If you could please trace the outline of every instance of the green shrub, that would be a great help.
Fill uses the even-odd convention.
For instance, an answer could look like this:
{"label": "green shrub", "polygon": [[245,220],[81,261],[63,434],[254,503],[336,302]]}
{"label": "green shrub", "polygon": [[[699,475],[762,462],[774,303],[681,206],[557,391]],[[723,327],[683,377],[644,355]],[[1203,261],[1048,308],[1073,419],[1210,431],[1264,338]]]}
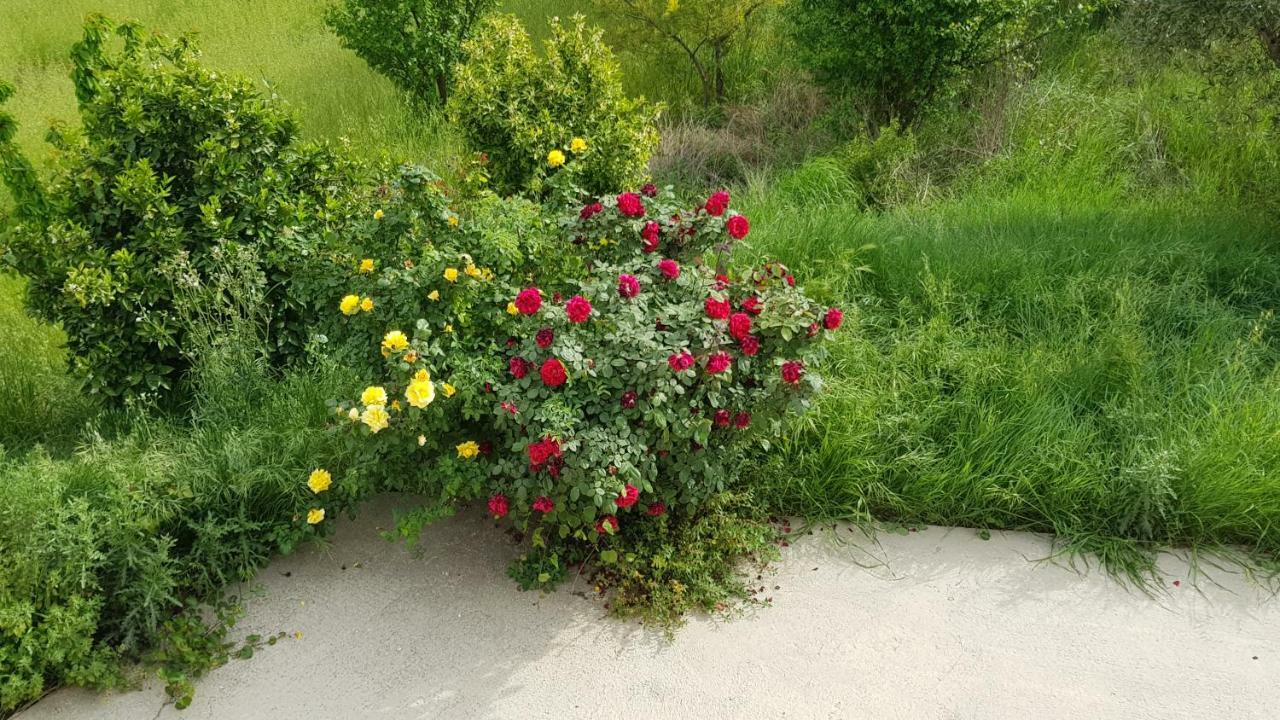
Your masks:
{"label": "green shrub", "polygon": [[[55,131],[56,171],[43,194],[45,208],[27,201],[11,234],[11,261],[28,280],[29,305],[40,317],[59,323],[68,335],[70,365],[86,382],[89,392],[114,400],[171,390],[186,370],[185,333],[173,300],[179,286],[200,283],[219,268],[215,248],[227,243],[254,246],[271,291],[266,297],[276,350],[284,356],[299,352],[297,314],[282,295],[293,263],[321,242],[327,222],[341,218],[359,168],[327,147],[299,143],[294,122],[275,102],[262,98],[247,81],[226,77],[200,66],[188,41],[145,36],[136,25],[114,26],[102,18],[92,18],[72,54],[83,132]],[[5,178],[19,200],[34,193],[21,191],[27,170],[5,167]],[[112,52],[112,34],[123,37],[123,49]],[[180,277],[168,271],[177,263],[187,271]]]}
{"label": "green shrub", "polygon": [[[548,177],[565,174],[556,169],[572,156],[573,184],[586,193],[601,195],[640,183],[650,156],[657,146],[656,109],[643,101],[625,97],[616,60],[596,30],[590,29],[579,15],[566,25],[553,18],[543,56],[536,53],[527,32],[513,16],[499,15],[488,18],[463,48],[470,61],[457,68],[457,90],[450,103],[450,113],[471,148],[488,156],[495,189],[504,194],[524,190],[542,192]],[[584,142],[575,147],[575,138]]]}
{"label": "green shrub", "polygon": [[462,46],[484,14],[496,4],[496,0],[341,0],[327,9],[325,21],[340,38],[344,46],[353,50],[373,68],[389,78],[399,87],[423,102],[444,104],[448,99],[454,65],[464,60]]}
{"label": "green shrub", "polygon": [[851,203],[863,208],[878,209],[894,206],[914,199],[913,166],[919,161],[915,136],[909,131],[900,131],[891,126],[882,130],[875,138],[861,136],[849,142],[834,155],[816,157],[778,180],[776,190],[781,197],[796,204]]}

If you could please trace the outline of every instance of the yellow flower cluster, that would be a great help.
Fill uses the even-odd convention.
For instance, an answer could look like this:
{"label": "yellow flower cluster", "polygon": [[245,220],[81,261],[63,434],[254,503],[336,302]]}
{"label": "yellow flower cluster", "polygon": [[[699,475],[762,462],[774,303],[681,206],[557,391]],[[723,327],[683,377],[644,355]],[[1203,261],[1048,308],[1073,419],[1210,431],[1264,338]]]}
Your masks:
{"label": "yellow flower cluster", "polygon": [[405,391],[405,396],[410,405],[420,409],[427,407],[435,398],[435,388],[426,369],[419,369]]}
{"label": "yellow flower cluster", "polygon": [[570,150],[575,154],[580,154],[586,151],[588,147],[587,142],[582,137],[574,137],[570,143]]}
{"label": "yellow flower cluster", "polygon": [[473,441],[466,441],[456,446],[457,454],[460,459],[472,459],[478,456],[480,451],[479,443]]}
{"label": "yellow flower cluster", "polygon": [[552,149],[547,156],[547,163],[552,168],[558,168],[564,165],[566,161],[566,156],[560,149]]}
{"label": "yellow flower cluster", "polygon": [[325,517],[325,510],[322,508],[314,508],[309,510],[307,517],[308,524],[314,525],[323,521]]}
{"label": "yellow flower cluster", "polygon": [[313,493],[318,494],[326,491],[331,487],[332,481],[331,475],[327,470],[321,469],[316,469],[310,474],[307,485]]}
{"label": "yellow flower cluster", "polygon": [[364,258],[359,265],[359,272],[362,274],[372,273],[375,268],[375,260],[368,258]]}
{"label": "yellow flower cluster", "polygon": [[402,331],[394,330],[387,333],[384,337],[381,344],[381,349],[383,357],[389,357],[391,353],[405,350],[408,346],[408,339]]}
{"label": "yellow flower cluster", "polygon": [[361,311],[368,312],[374,310],[374,301],[369,297],[362,298],[354,293],[343,297],[339,304],[340,311],[347,316],[352,316]]}

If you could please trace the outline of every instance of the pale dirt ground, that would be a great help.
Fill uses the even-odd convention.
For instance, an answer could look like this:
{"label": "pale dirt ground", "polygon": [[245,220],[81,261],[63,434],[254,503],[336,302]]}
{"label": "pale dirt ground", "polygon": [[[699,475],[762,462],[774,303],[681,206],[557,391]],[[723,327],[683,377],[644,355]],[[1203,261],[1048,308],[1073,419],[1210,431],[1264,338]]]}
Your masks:
{"label": "pale dirt ground", "polygon": [[1193,584],[1186,562],[1166,556],[1164,588],[1153,596],[1127,589],[1097,570],[1081,574],[1058,564],[1034,562],[1051,553],[1045,537],[999,532],[986,542],[973,531],[932,528],[904,535],[882,534],[873,541],[846,527],[797,538],[759,582],[773,606],[756,608],[733,620],[696,618],[669,643],[658,632],[610,618],[582,580],[550,595],[518,592],[504,571],[516,548],[476,511],[429,527],[418,555],[380,539],[378,529],[389,525],[394,498],[380,498],[355,522],[343,522],[330,549],[309,548],[273,563],[258,579],[265,593],[252,600],[235,636],[288,632],[291,639],[218,669],[198,683],[195,704],[180,713],[167,703],[158,682],[134,692],[101,695],[74,689],[58,691],[18,717],[22,718],[349,720],[353,718],[891,718],[1280,719],[1280,600],[1229,571],[1213,570]]}

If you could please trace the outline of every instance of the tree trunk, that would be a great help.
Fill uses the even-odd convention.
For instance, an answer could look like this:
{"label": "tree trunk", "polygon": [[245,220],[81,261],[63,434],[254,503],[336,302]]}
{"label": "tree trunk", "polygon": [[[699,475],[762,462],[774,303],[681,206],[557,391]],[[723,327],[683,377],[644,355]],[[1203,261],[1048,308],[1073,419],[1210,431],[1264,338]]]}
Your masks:
{"label": "tree trunk", "polygon": [[436,74],[435,79],[436,89],[441,107],[447,102],[448,94],[448,84],[446,75],[442,72]]}
{"label": "tree trunk", "polygon": [[715,83],[715,97],[718,104],[724,103],[726,99],[725,80],[723,66],[723,62],[725,51],[726,39],[717,39],[713,45],[713,52]]}
{"label": "tree trunk", "polygon": [[1258,28],[1258,33],[1264,49],[1267,55],[1277,67],[1280,67],[1280,28],[1264,27]]}

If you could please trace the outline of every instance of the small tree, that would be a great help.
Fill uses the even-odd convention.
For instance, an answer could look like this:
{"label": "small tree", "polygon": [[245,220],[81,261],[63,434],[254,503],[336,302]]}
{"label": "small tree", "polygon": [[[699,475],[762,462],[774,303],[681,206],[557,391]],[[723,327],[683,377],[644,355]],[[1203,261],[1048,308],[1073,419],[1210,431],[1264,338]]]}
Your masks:
{"label": "small tree", "polygon": [[1054,5],[1053,0],[798,0],[789,6],[789,28],[798,48],[799,57],[821,83],[837,93],[849,95],[862,106],[869,131],[875,136],[879,129],[896,121],[903,129],[915,123],[923,109],[957,77],[1010,54],[1020,43],[1033,15]]}
{"label": "small tree", "polygon": [[1216,40],[1236,40],[1254,36],[1271,62],[1280,68],[1280,0],[1130,0],[1127,16],[1142,39],[1179,47],[1193,48],[1205,46]]}
{"label": "small tree", "polygon": [[704,105],[724,101],[726,94],[726,81],[724,63],[733,40],[747,25],[751,18],[766,6],[778,4],[778,0],[595,0],[596,4],[606,11],[629,22],[633,26],[627,36],[634,42],[648,44],[655,42],[674,45],[699,77]]}
{"label": "small tree", "polygon": [[496,4],[496,0],[341,0],[327,10],[325,20],[340,38],[344,46],[351,49],[377,71],[386,76],[399,87],[425,102],[443,104],[447,102],[454,64],[462,58],[462,46],[481,16]]}

